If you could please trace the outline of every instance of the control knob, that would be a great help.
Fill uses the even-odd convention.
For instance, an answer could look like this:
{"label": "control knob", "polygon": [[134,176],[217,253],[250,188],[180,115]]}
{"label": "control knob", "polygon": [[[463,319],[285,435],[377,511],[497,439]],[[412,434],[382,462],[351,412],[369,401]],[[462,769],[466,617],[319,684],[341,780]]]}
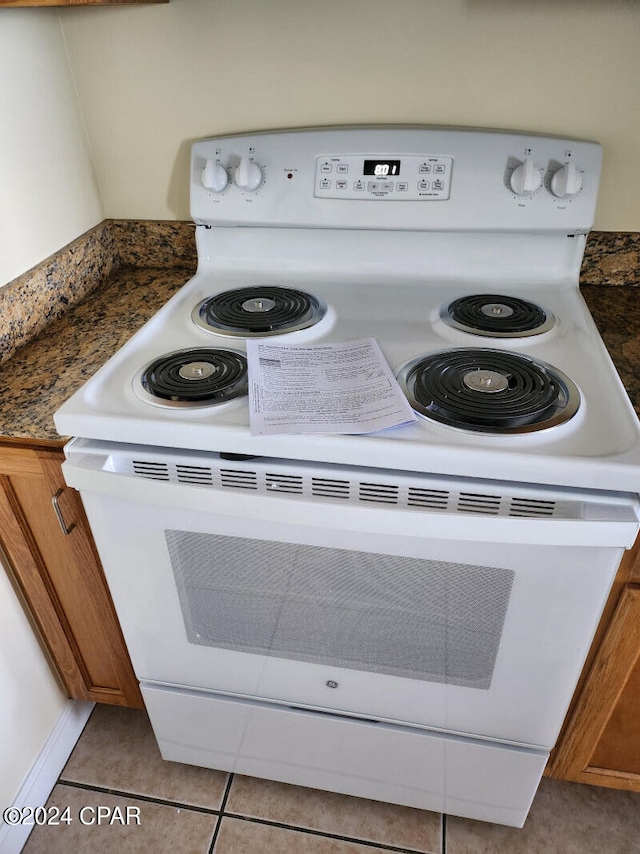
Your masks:
{"label": "control knob", "polygon": [[239,189],[249,192],[253,192],[259,187],[263,179],[262,169],[252,160],[247,156],[242,157],[239,165],[235,171],[235,180]]}
{"label": "control knob", "polygon": [[559,198],[565,198],[576,195],[582,188],[582,176],[575,166],[573,162],[569,162],[556,171],[551,178],[550,187],[552,194]]}
{"label": "control knob", "polygon": [[540,187],[542,179],[539,169],[535,165],[531,158],[525,158],[523,162],[514,170],[509,179],[509,183],[512,191],[519,196],[528,196],[534,193]]}
{"label": "control knob", "polygon": [[202,183],[205,188],[217,193],[221,192],[226,188],[228,181],[228,174],[220,162],[212,159],[207,159],[205,166],[202,172]]}

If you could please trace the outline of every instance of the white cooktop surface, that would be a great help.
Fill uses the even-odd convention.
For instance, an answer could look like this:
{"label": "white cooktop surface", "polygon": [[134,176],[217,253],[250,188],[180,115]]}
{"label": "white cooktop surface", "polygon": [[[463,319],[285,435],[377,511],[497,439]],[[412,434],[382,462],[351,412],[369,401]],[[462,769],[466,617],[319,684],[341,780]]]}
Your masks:
{"label": "white cooktop surface", "polygon": [[[570,285],[536,286],[534,295],[524,286],[511,287],[449,282],[444,284],[377,280],[357,288],[349,281],[280,276],[277,281],[260,279],[259,283],[295,286],[324,299],[330,310],[315,327],[269,339],[292,343],[354,340],[373,336],[394,372],[415,356],[448,348],[467,347],[495,348],[529,356],[561,370],[578,386],[581,396],[580,410],[569,422],[546,430],[516,436],[486,435],[442,425],[421,417],[417,423],[363,436],[250,436],[246,397],[200,409],[175,409],[142,401],[133,388],[141,368],[166,353],[194,347],[221,347],[245,351],[245,339],[209,333],[197,327],[191,318],[192,309],[202,299],[227,289],[257,284],[254,276],[242,272],[200,272],[84,387],[56,415],[56,425],[62,434],[136,443],[282,457],[420,471],[623,490],[634,489],[640,458],[637,419],[577,289]],[[498,339],[470,334],[447,326],[439,317],[440,306],[468,293],[502,293],[532,300],[552,312],[557,322],[549,332],[524,338]]]}

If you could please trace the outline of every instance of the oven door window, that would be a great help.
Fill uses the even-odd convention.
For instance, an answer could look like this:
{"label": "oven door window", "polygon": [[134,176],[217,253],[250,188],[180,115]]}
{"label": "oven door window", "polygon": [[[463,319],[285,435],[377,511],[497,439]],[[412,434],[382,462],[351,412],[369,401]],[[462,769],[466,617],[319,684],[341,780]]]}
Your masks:
{"label": "oven door window", "polygon": [[316,546],[285,543],[167,529],[165,534],[188,641],[193,644],[480,689],[490,688],[514,576],[512,570]]}

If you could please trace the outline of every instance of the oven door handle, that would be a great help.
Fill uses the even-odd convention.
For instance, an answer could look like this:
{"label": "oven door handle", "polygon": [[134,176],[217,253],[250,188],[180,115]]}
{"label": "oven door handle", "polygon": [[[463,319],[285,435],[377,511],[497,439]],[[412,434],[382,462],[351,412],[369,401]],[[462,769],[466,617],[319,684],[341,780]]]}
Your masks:
{"label": "oven door handle", "polygon": [[413,508],[409,509],[315,500],[274,494],[253,494],[244,489],[218,489],[137,477],[108,470],[109,458],[98,454],[79,453],[69,454],[62,467],[67,484],[79,490],[83,499],[88,492],[151,506],[180,509],[223,517],[260,520],[279,525],[346,531],[355,534],[383,534],[396,537],[410,537],[422,539],[531,545],[632,547],[639,529],[638,506],[634,502],[592,505],[586,518],[526,518],[428,510]]}

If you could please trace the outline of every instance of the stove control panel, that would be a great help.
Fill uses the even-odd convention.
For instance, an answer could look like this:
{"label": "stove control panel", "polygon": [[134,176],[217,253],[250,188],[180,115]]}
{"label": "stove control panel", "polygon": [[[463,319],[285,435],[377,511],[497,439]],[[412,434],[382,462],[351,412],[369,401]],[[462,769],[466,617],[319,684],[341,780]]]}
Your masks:
{"label": "stove control panel", "polygon": [[278,227],[426,231],[548,233],[565,235],[586,234],[593,225],[603,152],[597,143],[535,134],[472,129],[387,126],[301,129],[224,136],[197,141],[192,148],[190,179],[191,216],[197,224],[230,227]]}
{"label": "stove control panel", "polygon": [[453,158],[449,156],[423,155],[365,155],[334,155],[317,157],[315,169],[315,197],[325,198],[362,200],[366,199],[403,200],[447,200],[450,196]]}

